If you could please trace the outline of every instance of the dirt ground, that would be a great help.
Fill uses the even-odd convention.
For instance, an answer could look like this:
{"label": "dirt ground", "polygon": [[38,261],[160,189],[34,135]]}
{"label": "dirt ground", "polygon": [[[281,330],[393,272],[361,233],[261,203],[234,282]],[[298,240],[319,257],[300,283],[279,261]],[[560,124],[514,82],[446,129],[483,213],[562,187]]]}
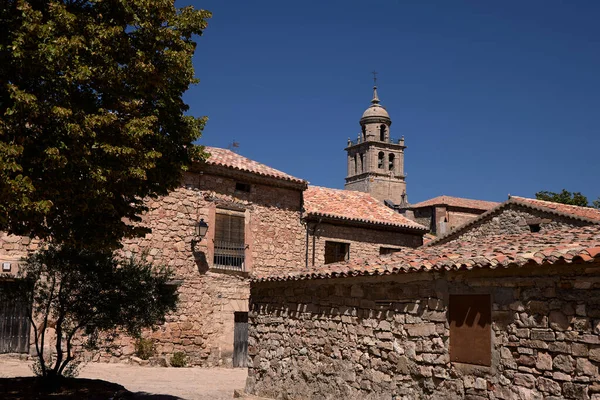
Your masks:
{"label": "dirt ground", "polygon": [[[99,379],[120,384],[132,392],[141,392],[146,394],[175,396],[187,400],[223,400],[232,398],[234,389],[244,389],[247,373],[247,369],[203,368],[174,368],[146,367],[122,364],[89,363],[82,368],[79,377],[84,378]],[[0,378],[33,376],[30,366],[30,362],[7,358],[0,358]],[[150,397],[158,399],[159,395]]]}

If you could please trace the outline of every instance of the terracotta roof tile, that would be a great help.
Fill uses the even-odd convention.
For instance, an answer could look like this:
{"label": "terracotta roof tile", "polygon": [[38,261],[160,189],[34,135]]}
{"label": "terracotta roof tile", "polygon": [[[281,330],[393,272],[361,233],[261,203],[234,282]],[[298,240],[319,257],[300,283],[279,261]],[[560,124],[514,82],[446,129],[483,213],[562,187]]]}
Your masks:
{"label": "terracotta roof tile", "polygon": [[408,248],[390,255],[367,259],[359,259],[284,273],[276,273],[272,275],[254,276],[253,281],[271,281],[321,279],[365,275],[380,275],[422,271],[467,270],[482,268],[505,268],[511,266],[549,265],[558,263],[591,262],[600,262],[600,227],[596,226],[574,228],[565,228],[543,234],[530,232],[511,235],[502,235],[486,237],[484,241],[472,242],[459,240],[433,247],[424,247],[413,249]]}
{"label": "terracotta roof tile", "polygon": [[416,229],[425,231],[426,228],[410,220],[386,206],[382,203],[367,193],[355,191],[335,189],[315,186],[309,186],[304,193],[304,207],[307,215],[318,217],[327,217],[351,221]]}
{"label": "terracotta roof tile", "polygon": [[263,164],[240,155],[227,149],[205,146],[205,152],[209,153],[210,157],[206,160],[206,164],[231,168],[236,170],[254,173],[263,176],[303,184],[308,184],[304,179],[297,178]]}
{"label": "terracotta roof tile", "polygon": [[495,202],[469,199],[456,197],[448,196],[443,195],[411,205],[410,208],[419,208],[432,206],[439,205],[443,205],[455,207],[475,209],[482,210],[489,210],[501,203]]}
{"label": "terracotta roof tile", "polygon": [[600,222],[600,210],[588,207],[584,207],[564,204],[540,200],[515,196],[511,196],[510,199],[514,202],[555,211],[567,215],[595,220]]}

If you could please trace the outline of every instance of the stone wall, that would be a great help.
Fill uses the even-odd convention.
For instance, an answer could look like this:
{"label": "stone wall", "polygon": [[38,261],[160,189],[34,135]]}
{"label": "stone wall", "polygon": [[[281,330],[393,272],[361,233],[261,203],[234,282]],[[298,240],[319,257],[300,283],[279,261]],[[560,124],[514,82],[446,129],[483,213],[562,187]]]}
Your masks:
{"label": "stone wall", "polygon": [[552,222],[540,224],[540,234],[563,227],[577,227],[590,225],[590,223],[582,221],[524,207],[514,204],[508,207],[503,209],[497,214],[484,219],[469,227],[464,231],[456,231],[458,232],[437,244],[446,243],[459,239],[462,240],[472,241],[477,240],[486,236],[504,234],[517,234],[531,231],[526,222],[531,219],[548,219]]}
{"label": "stone wall", "polygon": [[[314,265],[320,265],[324,264],[325,256],[325,241],[331,241],[348,243],[350,251],[350,259],[373,257],[379,257],[381,247],[396,248],[408,247],[413,248],[422,245],[422,233],[416,233],[413,234],[388,230],[378,230],[342,225],[335,225],[328,223],[319,223],[311,222],[309,228],[309,265],[312,265],[314,260]],[[317,234],[311,234],[316,226]]]}
{"label": "stone wall", "polygon": [[[145,332],[144,336],[155,339],[158,356],[168,357],[179,350],[187,354],[189,364],[206,366],[219,365],[230,365],[233,348],[234,311],[248,311],[249,286],[247,274],[220,270],[212,267],[215,212],[220,208],[244,212],[246,227],[246,266],[249,271],[264,271],[275,266],[294,268],[303,265],[305,254],[304,239],[305,232],[300,220],[301,190],[251,183],[250,193],[235,190],[235,184],[241,180],[221,176],[187,173],[183,185],[168,195],[148,202],[149,210],[143,217],[143,224],[151,228],[152,232],[143,238],[125,241],[123,253],[127,256],[147,251],[148,260],[171,267],[175,273],[175,282],[178,286],[180,299],[177,311],[167,317],[166,323],[154,331]],[[122,337],[117,350],[111,354],[97,354],[96,359],[115,361],[128,358],[134,354],[134,342],[132,338]],[[209,225],[207,237],[194,244],[194,225],[202,217]]]}
{"label": "stone wall", "polygon": [[423,208],[415,209],[412,213],[406,213],[406,216],[409,217],[412,215],[411,219],[432,231],[433,226],[432,222],[433,214],[433,207],[427,207]]}
{"label": "stone wall", "polygon": [[0,270],[0,274],[16,276],[19,270],[19,266],[28,253],[32,251],[35,251],[39,248],[40,244],[39,240],[29,238],[29,237],[10,235],[5,232],[0,232],[0,265],[4,262],[9,262],[11,265],[11,270],[7,272]]}
{"label": "stone wall", "polygon": [[[250,393],[280,399],[491,399],[600,399],[600,266],[559,265],[554,267],[470,271],[458,273],[414,273],[376,277],[362,277],[301,281],[252,283],[249,352],[252,361],[246,390]],[[491,327],[492,361],[489,367],[456,363],[449,360],[450,332],[448,318],[449,294],[490,294],[492,299]]]}

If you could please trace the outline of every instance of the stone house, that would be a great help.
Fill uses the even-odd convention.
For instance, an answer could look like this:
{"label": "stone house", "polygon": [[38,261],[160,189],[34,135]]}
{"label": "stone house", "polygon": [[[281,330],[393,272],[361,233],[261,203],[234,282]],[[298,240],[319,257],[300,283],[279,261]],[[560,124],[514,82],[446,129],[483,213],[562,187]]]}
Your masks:
{"label": "stone house", "polygon": [[401,208],[397,208],[399,212],[408,218],[420,224],[429,228],[430,232],[436,235],[443,235],[464,224],[500,204],[496,202],[477,200],[448,196],[439,196],[437,197]]}
{"label": "stone house", "polygon": [[[165,197],[149,200],[149,210],[143,217],[142,224],[151,228],[152,233],[143,238],[124,241],[125,255],[147,251],[151,261],[172,267],[176,275],[174,284],[178,285],[180,300],[176,313],[167,317],[166,323],[147,335],[154,340],[158,355],[169,355],[178,351],[185,352],[192,365],[230,365],[234,361],[236,366],[244,365],[245,357],[234,358],[234,332],[245,327],[247,319],[249,289],[247,276],[256,271],[266,271],[276,266],[301,267],[304,260],[304,228],[301,223],[302,194],[307,186],[306,182],[225,149],[206,147],[211,156],[207,161],[194,165],[185,175],[181,186]],[[127,358],[134,353],[133,340],[124,336],[119,350],[113,358]],[[196,236],[195,228],[201,219],[209,226],[204,238]]]}
{"label": "stone house", "polygon": [[594,225],[600,224],[600,210],[584,207],[563,204],[515,196],[510,196],[508,200],[490,209],[479,216],[459,226],[427,243],[428,247],[445,243],[459,239],[464,240],[477,241],[489,235],[508,234],[523,232],[537,232],[542,234],[562,226],[574,227]]}
{"label": "stone house", "polygon": [[426,231],[424,227],[395,212],[368,193],[349,190],[342,190],[313,186],[309,186],[304,193],[304,211],[303,216],[307,229],[307,249],[306,266],[312,266],[347,260],[358,257],[366,257],[392,253],[406,247],[413,248],[423,244],[423,236]]}
{"label": "stone house", "polygon": [[[191,365],[225,365],[244,366],[246,361],[245,346],[249,292],[249,278],[252,274],[291,271],[330,261],[328,257],[352,258],[421,245],[425,229],[388,209],[365,193],[319,188],[307,188],[307,182],[225,149],[206,147],[210,159],[194,165],[185,173],[181,186],[166,196],[148,200],[149,211],[143,216],[141,224],[151,228],[152,232],[144,237],[123,241],[123,255],[128,256],[145,252],[150,261],[171,267],[176,274],[173,284],[178,286],[180,300],[177,311],[167,317],[166,323],[155,330],[146,332],[145,336],[154,339],[158,356],[167,356],[179,351],[185,352]],[[0,260],[11,258],[15,263],[28,252],[28,238],[3,236],[0,240]],[[95,354],[92,359],[107,361],[127,360],[134,354],[134,339],[123,336],[112,354]],[[209,226],[204,237],[196,236],[196,228],[201,220]],[[0,330],[0,344],[4,335]],[[345,246],[345,254],[339,250]],[[19,351],[28,351],[21,346]]]}
{"label": "stone house", "polygon": [[246,392],[281,399],[507,399],[600,399],[600,228],[596,226],[580,227],[559,226],[545,234],[526,231],[512,234],[488,236],[482,241],[457,240],[436,246],[408,250],[383,257],[349,261],[292,273],[275,274],[258,277],[252,281],[249,339],[250,368]]}

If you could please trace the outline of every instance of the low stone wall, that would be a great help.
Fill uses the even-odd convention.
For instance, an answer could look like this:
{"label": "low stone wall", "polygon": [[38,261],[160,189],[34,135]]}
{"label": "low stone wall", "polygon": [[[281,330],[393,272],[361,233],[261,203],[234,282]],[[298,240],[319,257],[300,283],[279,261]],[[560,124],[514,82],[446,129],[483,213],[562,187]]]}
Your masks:
{"label": "low stone wall", "polygon": [[[600,399],[600,266],[560,265],[543,269],[530,267],[446,273],[413,273],[375,277],[361,277],[282,282],[252,283],[249,340],[251,363],[246,391],[253,394],[282,399],[561,399]],[[491,294],[491,367],[452,362],[449,357],[450,327],[448,320],[448,302],[451,294]]]}

